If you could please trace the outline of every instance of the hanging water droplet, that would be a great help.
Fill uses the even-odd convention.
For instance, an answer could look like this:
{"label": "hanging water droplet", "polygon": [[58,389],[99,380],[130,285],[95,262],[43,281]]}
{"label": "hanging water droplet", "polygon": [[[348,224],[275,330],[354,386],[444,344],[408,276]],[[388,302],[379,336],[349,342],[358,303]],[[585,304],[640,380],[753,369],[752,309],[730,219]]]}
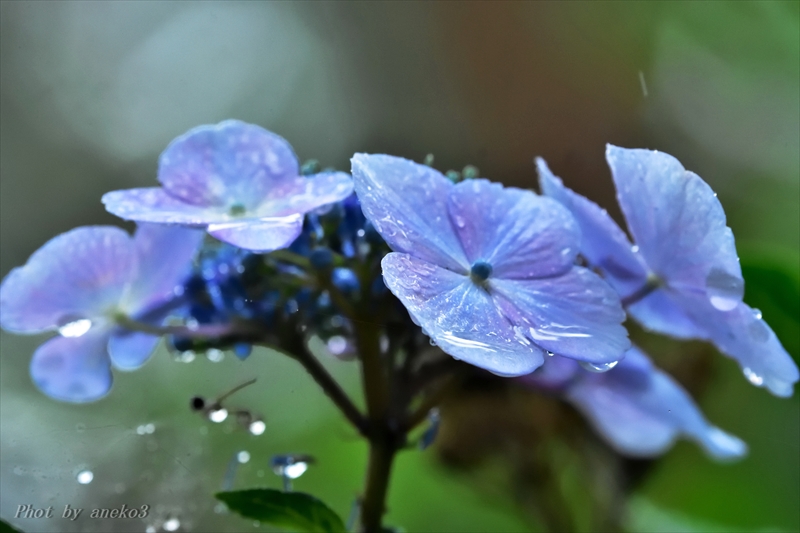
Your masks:
{"label": "hanging water droplet", "polygon": [[548,351],[546,353],[548,357],[552,357],[556,354],[552,353],[554,352]]}
{"label": "hanging water droplet", "polygon": [[243,451],[238,452],[237,457],[237,461],[242,464],[249,462],[251,456],[250,456],[249,452],[243,450]]}
{"label": "hanging water droplet", "polygon": [[432,338],[429,338],[429,344],[432,346],[437,346],[437,345],[436,341]]}
{"label": "hanging water droplet", "polygon": [[162,528],[166,531],[176,531],[180,528],[180,523],[179,518],[173,517],[163,522]]}
{"label": "hanging water droplet", "polygon": [[284,474],[291,479],[295,479],[300,477],[304,473],[305,473],[308,467],[308,464],[304,462],[298,462],[293,464],[287,465],[284,470]]}
{"label": "hanging water droplet", "polygon": [[764,379],[753,371],[753,370],[748,367],[744,367],[743,372],[745,376],[753,385],[758,386],[763,385]]}
{"label": "hanging water droplet", "polygon": [[744,282],[740,277],[734,276],[718,268],[713,268],[708,275],[706,279],[706,293],[712,305],[720,311],[729,311],[733,309],[741,302],[744,292]]}
{"label": "hanging water droplet", "polygon": [[640,248],[638,245],[632,245],[631,248],[631,252],[634,253],[634,254],[639,252]]}
{"label": "hanging water droplet", "polygon": [[88,484],[92,482],[93,478],[93,473],[89,470],[82,470],[77,474],[76,479],[79,484]]}
{"label": "hanging water droplet", "polygon": [[348,343],[344,336],[336,335],[331,337],[330,337],[326,343],[327,348],[330,353],[335,356],[343,354],[347,348]]}
{"label": "hanging water droplet", "polygon": [[65,337],[80,337],[89,331],[92,325],[91,319],[79,319],[67,323],[59,327],[58,330],[59,334]]}
{"label": "hanging water droplet", "polygon": [[596,364],[582,361],[580,364],[581,367],[590,372],[597,373],[601,373],[606,372],[614,368],[620,361],[613,361],[615,362]]}
{"label": "hanging water droplet", "polygon": [[206,355],[207,359],[212,362],[221,362],[224,358],[224,352],[220,350],[215,348],[210,348],[212,349],[207,350]]}
{"label": "hanging water droplet", "polygon": [[220,423],[224,421],[228,416],[228,411],[224,407],[219,409],[213,410],[208,413],[209,420],[216,423]]}
{"label": "hanging water droplet", "polygon": [[249,432],[254,435],[260,435],[264,433],[266,428],[266,423],[262,420],[254,420],[249,426]]}
{"label": "hanging water droplet", "polygon": [[762,312],[758,309],[754,309],[756,308],[752,309],[753,316],[758,320],[761,320],[762,318]]}

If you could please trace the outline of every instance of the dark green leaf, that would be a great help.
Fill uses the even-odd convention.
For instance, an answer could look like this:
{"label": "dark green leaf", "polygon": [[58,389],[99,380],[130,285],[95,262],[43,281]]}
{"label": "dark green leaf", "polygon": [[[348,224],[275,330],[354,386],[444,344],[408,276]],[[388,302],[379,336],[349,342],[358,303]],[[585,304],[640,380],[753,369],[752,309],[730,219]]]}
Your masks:
{"label": "dark green leaf", "polygon": [[221,492],[216,494],[216,498],[222,501],[233,511],[247,518],[295,531],[314,533],[341,533],[347,531],[340,517],[326,505],[316,498],[308,494],[297,492],[284,492],[272,489],[251,489],[239,491]]}
{"label": "dark green leaf", "polygon": [[21,533],[21,531],[13,527],[4,520],[0,519],[0,533]]}

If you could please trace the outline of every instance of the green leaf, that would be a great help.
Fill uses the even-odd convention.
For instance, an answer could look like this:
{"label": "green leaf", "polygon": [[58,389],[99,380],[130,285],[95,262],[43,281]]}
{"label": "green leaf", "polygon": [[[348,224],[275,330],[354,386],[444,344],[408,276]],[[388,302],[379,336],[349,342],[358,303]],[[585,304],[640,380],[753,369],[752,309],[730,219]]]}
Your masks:
{"label": "green leaf", "polygon": [[13,527],[4,520],[0,519],[0,533],[21,533],[21,531]]}
{"label": "green leaf", "polygon": [[272,489],[251,489],[239,491],[222,492],[215,494],[216,498],[222,501],[233,511],[245,517],[269,524],[296,531],[312,533],[341,533],[346,532],[345,525],[339,516],[320,500],[308,494],[297,492],[284,492]]}

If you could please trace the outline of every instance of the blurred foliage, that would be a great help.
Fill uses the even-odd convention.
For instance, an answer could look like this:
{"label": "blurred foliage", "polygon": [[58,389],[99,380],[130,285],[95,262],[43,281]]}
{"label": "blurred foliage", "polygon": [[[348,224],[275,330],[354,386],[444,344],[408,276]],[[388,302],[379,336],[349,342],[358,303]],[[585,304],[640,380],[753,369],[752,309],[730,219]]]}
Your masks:
{"label": "blurred foliage", "polygon": [[226,504],[229,509],[244,517],[253,519],[266,524],[275,525],[293,531],[312,533],[343,533],[347,531],[340,517],[320,500],[308,494],[297,492],[284,492],[273,489],[250,489],[237,491],[221,492],[216,494],[217,498]]}

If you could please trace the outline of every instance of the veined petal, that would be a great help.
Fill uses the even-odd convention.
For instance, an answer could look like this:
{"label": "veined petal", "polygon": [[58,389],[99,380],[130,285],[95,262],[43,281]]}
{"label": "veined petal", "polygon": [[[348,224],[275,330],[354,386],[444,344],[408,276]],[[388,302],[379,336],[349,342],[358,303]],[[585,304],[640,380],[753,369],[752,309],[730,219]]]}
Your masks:
{"label": "veined petal", "polygon": [[137,315],[146,311],[175,297],[174,289],[181,284],[190,273],[192,261],[205,235],[203,231],[174,226],[151,224],[139,224],[134,237],[134,244],[140,265],[137,277],[132,283],[121,307],[130,315]]}
{"label": "veined petal", "polygon": [[575,267],[562,276],[535,280],[525,280],[489,279],[490,291],[502,313],[536,344],[545,350],[574,359],[600,364],[618,361],[630,346],[626,330],[621,324],[625,317],[617,295],[610,286],[594,273],[585,268]]}
{"label": "veined petal", "polygon": [[723,353],[736,360],[742,368],[745,375],[753,385],[766,388],[774,395],[787,398],[792,395],[794,385],[800,377],[797,366],[783,347],[773,331],[761,317],[760,313],[743,303],[732,310],[724,312],[717,309],[700,295],[681,295],[684,309],[691,314],[692,319],[708,333],[713,344]]}
{"label": "veined petal", "polygon": [[110,192],[103,195],[102,201],[109,212],[123,219],[144,222],[167,224],[177,224],[194,227],[204,227],[209,224],[227,222],[233,218],[225,207],[192,205],[168,194],[163,188],[138,188]]}
{"label": "veined petal", "polygon": [[228,120],[215,125],[206,125],[194,128],[172,141],[160,156],[158,178],[169,194],[189,204],[200,206],[227,206],[238,204],[249,210],[257,207],[270,195],[270,191],[283,182],[298,177],[299,171],[297,159],[290,145],[281,137],[258,126],[235,120]]}
{"label": "veined petal", "polygon": [[619,202],[628,224],[629,229],[649,267],[672,287],[683,290],[705,293],[719,309],[732,309],[742,298],[744,287],[732,232],[727,226],[723,209],[711,188],[696,174],[686,171],[677,159],[661,152],[639,149],[626,149],[608,145],[606,155],[616,185]]}
{"label": "veined petal", "polygon": [[567,391],[567,398],[587,416],[600,433],[622,454],[643,457],[659,455],[668,449],[680,434],[696,441],[712,456],[718,459],[733,459],[743,456],[747,450],[746,444],[739,439],[709,424],[686,391],[668,375],[654,367],[647,357],[638,349],[632,347],[616,368],[602,374],[591,374],[586,372],[583,379],[576,380]]}
{"label": "veined petal", "polygon": [[666,286],[655,290],[641,300],[631,305],[627,309],[628,314],[648,330],[683,339],[708,339],[709,335],[706,331],[699,327],[695,323],[687,314],[678,302],[674,300],[673,291]]}
{"label": "veined petal", "polygon": [[107,350],[109,332],[108,328],[93,328],[80,337],[63,337],[59,336],[47,341],[36,350],[30,365],[31,376],[35,384],[43,393],[57,400],[80,403],[96,400],[106,395],[111,388],[112,378]]}
{"label": "veined petal", "polygon": [[267,198],[252,214],[257,217],[275,217],[293,214],[305,214],[317,208],[343,200],[353,193],[353,182],[350,176],[343,172],[327,172],[309,176],[299,176],[293,179],[287,179],[275,184],[274,188],[270,190]]}
{"label": "veined petal", "polygon": [[298,236],[302,232],[303,216],[299,214],[292,214],[286,216],[269,218],[253,219],[246,219],[219,224],[213,224],[208,227],[208,233],[220,240],[241,248],[257,252],[267,252],[288,247]]}
{"label": "veined petal", "polygon": [[402,158],[384,155],[355,154],[352,160],[352,170],[355,187],[364,214],[394,251],[412,254],[419,259],[459,272],[468,273],[470,265],[449,219],[447,205],[447,198],[454,184],[434,169]]}
{"label": "veined petal", "polygon": [[449,355],[502,376],[515,376],[528,374],[543,363],[543,351],[515,333],[511,325],[498,311],[486,291],[464,276],[404,253],[390,253],[382,260],[383,274],[387,286],[403,303],[411,315],[434,341]]}
{"label": "veined petal", "polygon": [[449,215],[469,262],[484,260],[493,266],[493,276],[501,278],[526,279],[553,276],[564,272],[570,269],[579,250],[580,235],[576,222],[566,209],[551,199],[538,196],[532,192],[503,186],[484,179],[471,179],[458,184],[449,192],[448,203]]}
{"label": "veined petal", "polygon": [[147,361],[159,342],[160,337],[140,332],[134,332],[116,328],[110,336],[108,343],[108,351],[111,360],[116,368],[123,370],[134,370],[139,368]]}
{"label": "veined petal", "polygon": [[591,265],[602,270],[606,280],[624,297],[632,294],[644,285],[647,280],[648,270],[641,256],[637,253],[626,235],[607,213],[595,203],[565,187],[561,179],[555,176],[542,158],[536,158],[540,186],[543,193],[556,200],[567,208],[575,218],[582,234],[580,250]]}
{"label": "veined petal", "polygon": [[126,232],[118,228],[106,226],[80,227],[53,238],[33,254],[24,266],[13,269],[0,286],[0,323],[6,330],[23,333],[33,333],[57,327],[78,319],[91,319],[113,309],[118,303],[128,282],[137,275],[138,263],[132,240]]}

